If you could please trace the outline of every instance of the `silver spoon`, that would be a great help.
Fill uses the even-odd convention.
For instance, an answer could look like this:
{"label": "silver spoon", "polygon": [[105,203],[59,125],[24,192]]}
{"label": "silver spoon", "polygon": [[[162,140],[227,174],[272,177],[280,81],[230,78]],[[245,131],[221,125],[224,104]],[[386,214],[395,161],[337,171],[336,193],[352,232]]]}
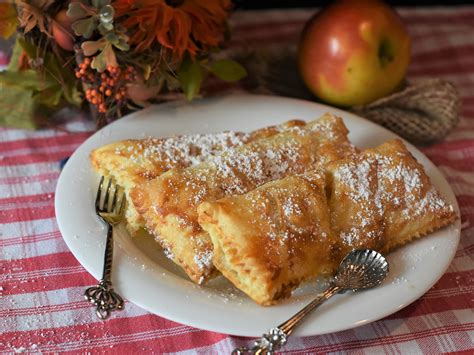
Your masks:
{"label": "silver spoon", "polygon": [[256,340],[253,347],[249,349],[245,347],[235,349],[232,353],[233,355],[254,354],[272,354],[287,342],[287,338],[302,321],[308,315],[316,308],[328,299],[337,293],[342,293],[348,290],[356,291],[364,289],[372,288],[379,285],[389,273],[389,266],[387,260],[379,253],[373,250],[367,249],[361,249],[359,250],[354,250],[345,257],[339,266],[334,277],[331,281],[329,287],[321,293],[309,304],[289,319],[277,327],[271,329],[258,340]]}

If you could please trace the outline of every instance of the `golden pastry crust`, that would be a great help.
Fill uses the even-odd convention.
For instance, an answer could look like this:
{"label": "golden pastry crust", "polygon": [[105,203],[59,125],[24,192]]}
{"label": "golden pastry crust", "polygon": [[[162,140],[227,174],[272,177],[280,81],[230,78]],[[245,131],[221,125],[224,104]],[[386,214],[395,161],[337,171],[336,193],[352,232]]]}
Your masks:
{"label": "golden pastry crust", "polygon": [[[208,234],[203,232],[198,222],[197,207],[201,202],[216,200],[229,195],[245,193],[267,182],[291,175],[302,173],[354,153],[355,149],[347,139],[347,129],[340,118],[327,114],[321,118],[301,127],[296,127],[273,136],[229,150],[205,163],[184,169],[176,168],[133,189],[130,195],[135,207],[144,218],[149,231],[160,239],[162,243],[170,246],[170,252],[193,281],[200,283],[207,280],[209,276],[214,274],[213,266],[202,263],[198,256],[212,254],[212,247]],[[173,248],[180,243],[185,243],[193,248],[179,248],[184,254],[180,254]]]}
{"label": "golden pastry crust", "polygon": [[423,168],[409,152],[401,141],[395,140],[352,156],[330,163],[326,171],[308,173],[271,182],[245,194],[228,197],[212,202],[204,202],[198,207],[199,223],[210,234],[214,250],[214,264],[231,282],[257,302],[263,305],[273,304],[279,299],[286,296],[306,278],[334,271],[342,258],[351,250],[357,248],[370,248],[386,253],[415,239],[453,222],[457,215],[433,187]]}
{"label": "golden pastry crust", "polygon": [[446,203],[432,185],[422,166],[411,154],[400,140],[393,140],[372,149],[367,149],[354,158],[341,160],[328,165],[328,188],[330,192],[329,205],[331,212],[331,222],[334,233],[340,238],[340,258],[355,247],[371,248],[386,253],[413,240],[451,223],[457,218],[452,206]]}
{"label": "golden pastry crust", "polygon": [[92,166],[99,174],[114,177],[118,184],[124,188],[127,200],[127,204],[125,213],[128,229],[133,236],[145,223],[132,204],[129,194],[133,187],[154,178],[175,167],[186,167],[203,162],[228,148],[248,143],[258,139],[268,137],[293,127],[303,126],[306,122],[298,120],[292,120],[279,125],[262,128],[250,133],[234,132],[227,132],[208,134],[185,135],[165,138],[150,138],[138,140],[126,140],[115,142],[93,150],[90,155],[90,159]]}
{"label": "golden pastry crust", "polygon": [[303,281],[318,275],[327,273],[333,269],[334,261],[331,257],[334,240],[331,233],[329,213],[325,193],[324,172],[312,172],[302,175],[289,177],[266,184],[246,194],[227,197],[214,202],[204,202],[198,207],[199,223],[210,235],[214,249],[213,263],[222,274],[259,304],[268,305],[291,295],[291,291]]}

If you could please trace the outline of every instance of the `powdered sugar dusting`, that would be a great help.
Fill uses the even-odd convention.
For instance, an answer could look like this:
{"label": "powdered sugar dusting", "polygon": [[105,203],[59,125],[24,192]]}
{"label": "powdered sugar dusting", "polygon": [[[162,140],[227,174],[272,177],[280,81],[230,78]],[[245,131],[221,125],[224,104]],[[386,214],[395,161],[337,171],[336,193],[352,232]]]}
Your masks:
{"label": "powdered sugar dusting", "polygon": [[207,160],[211,157],[220,153],[227,148],[232,147],[239,146],[246,143],[250,140],[250,135],[238,132],[229,131],[227,132],[207,134],[183,135],[160,139],[154,138],[149,138],[123,148],[116,148],[115,153],[119,155],[128,155],[133,162],[139,164],[145,161],[155,161],[163,164],[167,164],[169,168],[177,166],[186,167],[192,165],[201,163]]}
{"label": "powdered sugar dusting", "polygon": [[402,217],[408,221],[429,211],[434,212],[449,208],[451,211],[453,207],[448,205],[431,186],[422,169],[412,157],[402,151],[392,153],[372,153],[362,154],[355,160],[344,163],[338,166],[334,172],[335,183],[344,186],[342,191],[337,190],[336,194],[344,192],[356,205],[358,210],[351,218],[353,226],[348,230],[342,230],[340,236],[349,246],[357,242],[363,232],[365,237],[376,238],[380,234],[373,230],[360,229],[373,224],[384,223],[384,214],[388,211],[401,213]]}
{"label": "powdered sugar dusting", "polygon": [[295,203],[294,198],[293,199],[291,195],[286,199],[284,201],[282,207],[283,207],[283,211],[286,216],[297,215],[301,215],[302,213],[301,209],[299,205]]}
{"label": "powdered sugar dusting", "polygon": [[451,211],[453,211],[453,207],[451,205],[447,206],[447,204],[439,195],[437,191],[432,187],[426,194],[423,198],[413,204],[410,209],[405,209],[403,212],[404,216],[407,217],[410,215],[420,215],[428,210],[434,212],[447,208]]}
{"label": "powdered sugar dusting", "polygon": [[245,193],[249,187],[252,188],[273,180],[279,179],[292,173],[298,173],[302,168],[296,163],[301,157],[301,144],[295,140],[291,140],[273,148],[266,148],[261,150],[259,146],[255,146],[256,150],[247,149],[243,150],[235,149],[230,149],[224,154],[213,157],[210,161],[214,166],[217,172],[224,180],[224,187],[226,194],[241,193]]}
{"label": "powdered sugar dusting", "polygon": [[212,267],[212,262],[213,252],[210,250],[206,250],[202,251],[198,251],[194,256],[194,260],[195,262],[198,266],[200,270],[207,270]]}

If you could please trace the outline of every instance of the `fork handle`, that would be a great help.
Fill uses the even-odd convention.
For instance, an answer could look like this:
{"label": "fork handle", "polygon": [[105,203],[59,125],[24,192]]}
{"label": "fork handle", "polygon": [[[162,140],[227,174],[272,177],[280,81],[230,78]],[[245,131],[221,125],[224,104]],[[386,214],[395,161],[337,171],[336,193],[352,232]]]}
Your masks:
{"label": "fork handle", "polygon": [[113,236],[113,226],[110,224],[108,224],[107,231],[106,245],[105,249],[104,258],[102,278],[102,281],[109,283],[111,282],[112,260],[113,260],[113,243],[114,245]]}

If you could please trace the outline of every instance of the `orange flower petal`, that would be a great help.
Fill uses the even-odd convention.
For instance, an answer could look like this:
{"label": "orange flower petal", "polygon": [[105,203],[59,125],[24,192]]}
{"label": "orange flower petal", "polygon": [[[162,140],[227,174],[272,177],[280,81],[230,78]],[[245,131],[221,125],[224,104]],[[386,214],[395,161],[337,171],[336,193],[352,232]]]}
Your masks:
{"label": "orange flower petal", "polygon": [[111,4],[117,9],[118,17],[124,16],[123,25],[130,29],[130,43],[136,45],[136,51],[142,51],[152,46],[155,41],[164,47],[171,49],[174,58],[180,60],[187,51],[193,58],[199,48],[206,49],[219,43],[223,35],[225,22],[229,14],[231,4],[230,0],[184,0],[183,4],[176,7],[168,6],[164,0],[140,0],[136,1],[126,0],[116,0]]}

